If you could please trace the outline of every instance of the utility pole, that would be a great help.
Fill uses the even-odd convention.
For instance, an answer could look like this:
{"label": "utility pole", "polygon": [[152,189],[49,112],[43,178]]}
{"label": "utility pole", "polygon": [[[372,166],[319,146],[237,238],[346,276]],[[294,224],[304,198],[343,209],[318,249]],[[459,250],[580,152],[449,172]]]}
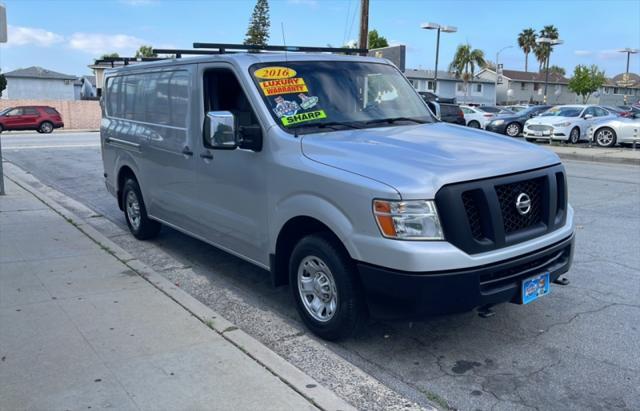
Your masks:
{"label": "utility pole", "polygon": [[[360,23],[359,40],[358,47],[362,49],[368,49],[368,30],[369,8],[369,0],[361,0],[360,15]],[[366,53],[363,54],[366,55]]]}
{"label": "utility pole", "polygon": [[626,67],[626,71],[623,77],[622,82],[618,82],[618,85],[625,88],[624,99],[624,104],[627,105],[628,103],[627,92],[629,87],[630,87],[635,83],[629,80],[629,71],[630,55],[635,54],[640,51],[636,49],[627,48],[617,51],[627,54]]}

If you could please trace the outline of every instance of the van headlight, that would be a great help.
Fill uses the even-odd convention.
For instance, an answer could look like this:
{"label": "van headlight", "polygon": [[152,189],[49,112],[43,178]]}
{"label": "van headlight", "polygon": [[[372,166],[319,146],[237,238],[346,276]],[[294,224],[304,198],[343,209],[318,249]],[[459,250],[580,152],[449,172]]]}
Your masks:
{"label": "van headlight", "polygon": [[553,124],[554,127],[567,127],[571,125],[571,122],[560,122],[562,123]]}
{"label": "van headlight", "polygon": [[444,240],[443,234],[435,203],[430,200],[414,200],[404,201],[382,200],[374,200],[373,205],[373,210],[376,221],[380,230],[384,237],[405,240]]}

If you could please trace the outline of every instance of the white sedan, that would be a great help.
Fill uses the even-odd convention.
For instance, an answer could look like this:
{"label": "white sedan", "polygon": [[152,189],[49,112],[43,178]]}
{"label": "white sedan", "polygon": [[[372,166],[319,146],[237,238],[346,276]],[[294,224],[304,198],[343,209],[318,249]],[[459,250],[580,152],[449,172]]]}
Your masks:
{"label": "white sedan", "polygon": [[631,144],[635,141],[640,144],[640,113],[635,113],[633,118],[617,117],[613,119],[601,120],[591,125],[588,132],[589,140],[594,141],[599,147],[611,147],[617,144]]}
{"label": "white sedan", "polygon": [[[486,111],[481,107],[461,105],[460,108],[464,115],[466,125],[473,128],[480,128],[484,129],[487,122],[491,121],[496,117],[497,113]],[[501,110],[497,110],[498,112]]]}
{"label": "white sedan", "polygon": [[616,118],[616,116],[603,108],[595,105],[565,105],[561,106],[556,106],[543,113],[539,116],[526,121],[523,133],[526,141],[534,141],[538,139],[567,141],[573,144],[578,143],[581,139],[586,139],[589,128],[594,122]]}

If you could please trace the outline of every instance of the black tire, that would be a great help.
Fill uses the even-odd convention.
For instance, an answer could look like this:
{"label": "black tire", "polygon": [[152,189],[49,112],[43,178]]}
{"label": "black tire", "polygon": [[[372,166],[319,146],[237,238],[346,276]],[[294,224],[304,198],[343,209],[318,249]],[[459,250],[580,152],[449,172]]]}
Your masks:
{"label": "black tire", "polygon": [[[307,236],[300,240],[292,252],[289,264],[290,285],[299,315],[305,324],[311,331],[322,339],[334,341],[350,337],[366,322],[367,312],[363,294],[354,263],[348,255],[335,241],[331,235],[320,233]],[[298,272],[301,268],[303,261],[316,258],[325,264],[335,284],[336,306],[335,310],[330,318],[324,321],[320,321],[312,316],[303,302],[298,279]]]}
{"label": "black tire", "polygon": [[0,132],[1,134],[4,130],[4,127],[0,124]]}
{"label": "black tire", "polygon": [[526,141],[532,143],[536,143],[537,141],[537,139],[535,138],[525,138]]}
{"label": "black tire", "polygon": [[515,137],[519,136],[522,131],[522,126],[517,122],[513,122],[506,125],[505,129],[505,133],[510,137]]}
{"label": "black tire", "polygon": [[577,127],[575,127],[571,130],[569,138],[569,143],[574,144],[578,144],[580,140],[580,129]]}
{"label": "black tire", "polygon": [[[154,220],[149,219],[146,210],[139,185],[136,180],[132,178],[128,178],[125,183],[122,190],[122,202],[124,210],[126,222],[130,230],[135,237],[140,240],[145,240],[155,237],[159,232],[161,228],[161,224]],[[129,196],[133,196],[137,202],[138,206],[138,217],[134,217],[133,204],[128,204]]]}
{"label": "black tire", "polygon": [[[608,127],[603,127],[595,131],[593,135],[596,143],[599,147],[612,147],[616,145],[617,137],[616,133],[612,128]],[[605,137],[604,136],[605,133],[609,133],[609,137],[610,139],[607,144]]]}
{"label": "black tire", "polygon": [[48,134],[52,132],[54,128],[53,124],[52,123],[48,121],[45,121],[41,123],[38,129],[39,132],[41,133]]}
{"label": "black tire", "polygon": [[468,123],[468,125],[469,127],[474,128],[480,128],[480,123],[478,121],[474,120],[473,120]]}

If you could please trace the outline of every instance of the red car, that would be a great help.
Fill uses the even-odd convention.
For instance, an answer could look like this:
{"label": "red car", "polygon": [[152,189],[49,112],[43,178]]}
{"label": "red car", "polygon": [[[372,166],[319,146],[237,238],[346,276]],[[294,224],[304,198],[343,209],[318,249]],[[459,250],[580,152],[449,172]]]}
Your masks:
{"label": "red car", "polygon": [[20,106],[5,109],[0,114],[0,132],[7,130],[35,130],[41,133],[50,133],[56,128],[60,128],[64,126],[60,113],[55,108],[47,106]]}

